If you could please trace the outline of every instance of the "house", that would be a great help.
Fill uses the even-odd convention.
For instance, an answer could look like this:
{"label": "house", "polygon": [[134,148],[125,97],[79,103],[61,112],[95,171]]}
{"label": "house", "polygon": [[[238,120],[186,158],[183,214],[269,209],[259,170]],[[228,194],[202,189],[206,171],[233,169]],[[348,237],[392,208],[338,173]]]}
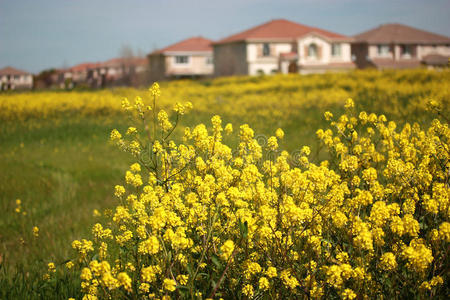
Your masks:
{"label": "house", "polygon": [[94,88],[117,86],[138,86],[143,84],[146,79],[146,74],[148,63],[147,59],[142,57],[129,57],[125,58],[114,58],[103,62],[91,63],[82,63],[69,68],[56,70],[56,71],[52,78],[52,85],[55,85],[60,88],[72,88],[78,86],[82,86]]}
{"label": "house", "polygon": [[87,83],[92,87],[119,86],[136,86],[142,84],[145,78],[145,73],[147,70],[148,63],[147,59],[140,57],[123,57],[119,58],[115,58],[95,64],[88,69],[87,79]]}
{"label": "house", "polygon": [[214,76],[267,74],[276,73],[313,73],[334,70],[346,70],[356,68],[351,59],[351,48],[350,43],[353,38],[321,29],[304,25],[283,19],[277,19],[235,34],[213,43],[214,55]]}
{"label": "house", "polygon": [[96,67],[99,63],[82,63],[71,67],[63,69],[56,70],[54,77],[52,80],[52,85],[61,88],[66,88],[70,89],[76,86],[87,85],[88,74],[90,70]]}
{"label": "house", "polygon": [[212,41],[208,39],[198,36],[200,37],[195,37],[189,38],[151,53],[148,56],[150,67],[150,76],[152,81],[174,78],[192,77],[196,78],[209,76],[213,74],[213,53],[211,45]]}
{"label": "house", "polygon": [[356,59],[355,61],[359,68],[374,67],[379,69],[394,68],[412,68],[417,67],[423,64],[434,67],[439,66],[447,66],[450,55],[450,38],[404,25],[400,24],[385,24],[378,27],[359,34],[354,37],[354,41],[352,45],[352,53]]}
{"label": "house", "polygon": [[0,91],[5,90],[30,89],[33,87],[33,75],[27,72],[10,67],[6,67],[0,70]]}

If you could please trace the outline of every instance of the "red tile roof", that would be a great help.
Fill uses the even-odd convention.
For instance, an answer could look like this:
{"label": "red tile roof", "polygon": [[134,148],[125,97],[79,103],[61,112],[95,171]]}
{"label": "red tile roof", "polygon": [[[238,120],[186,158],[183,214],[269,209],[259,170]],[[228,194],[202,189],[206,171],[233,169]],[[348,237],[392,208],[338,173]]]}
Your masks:
{"label": "red tile roof", "polygon": [[83,63],[76,65],[68,69],[71,71],[74,72],[81,72],[86,71],[90,69],[94,68],[99,64],[97,63]]}
{"label": "red tile roof", "polygon": [[283,19],[276,19],[268,22],[230,36],[219,41],[213,44],[219,44],[242,41],[251,40],[285,39],[292,40],[311,33],[316,33],[330,39],[347,39],[352,39],[346,36],[314,27],[308,26]]}
{"label": "red tile roof", "polygon": [[214,41],[198,36],[200,37],[192,37],[166,47],[155,51],[150,54],[161,54],[167,52],[212,52],[211,43]]}
{"label": "red tile roof", "polygon": [[25,71],[24,71],[11,67],[8,66],[0,70],[0,76],[5,75],[31,75],[31,74]]}
{"label": "red tile roof", "polygon": [[445,36],[440,35],[422,30],[410,26],[394,23],[396,24],[385,24],[354,36],[356,42],[375,43],[403,43],[407,44],[411,43],[426,44],[450,44],[450,38]]}
{"label": "red tile roof", "polygon": [[131,65],[135,66],[142,65],[146,65],[148,62],[146,58],[138,57],[131,57],[127,58],[125,57],[121,57],[119,58],[114,58],[101,63],[99,63],[97,67],[118,67],[124,65]]}

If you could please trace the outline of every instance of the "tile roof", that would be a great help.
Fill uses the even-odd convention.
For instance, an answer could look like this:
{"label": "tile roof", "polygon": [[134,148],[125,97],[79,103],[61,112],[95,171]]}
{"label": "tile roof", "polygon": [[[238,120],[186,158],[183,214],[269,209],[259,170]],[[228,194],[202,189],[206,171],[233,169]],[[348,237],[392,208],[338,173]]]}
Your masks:
{"label": "tile roof", "polygon": [[0,76],[5,75],[30,75],[32,74],[25,71],[24,71],[11,67],[8,66],[0,70]]}
{"label": "tile roof", "polygon": [[450,38],[448,37],[429,32],[398,23],[391,24],[383,24],[378,27],[359,34],[354,36],[356,42],[377,43],[407,43],[434,44],[450,44]]}
{"label": "tile roof", "polygon": [[138,57],[131,57],[127,58],[125,57],[121,57],[119,58],[114,58],[98,64],[97,67],[119,67],[125,65],[131,65],[135,66],[142,65],[146,65],[148,61],[147,60],[146,58]]}
{"label": "tile roof", "polygon": [[170,45],[166,47],[152,52],[151,54],[161,54],[167,52],[212,52],[211,44],[213,41],[200,36],[198,37],[194,37],[186,39],[174,44]]}
{"label": "tile roof", "polygon": [[213,44],[219,44],[249,40],[268,39],[295,39],[310,33],[316,33],[330,39],[352,39],[346,36],[314,27],[307,26],[302,24],[283,19],[276,19],[260,25],[256,26],[244,31],[230,36],[218,41]]}
{"label": "tile roof", "polygon": [[99,64],[97,63],[82,63],[77,65],[76,65],[68,69],[69,70],[73,72],[81,72],[86,71],[90,69],[94,68]]}

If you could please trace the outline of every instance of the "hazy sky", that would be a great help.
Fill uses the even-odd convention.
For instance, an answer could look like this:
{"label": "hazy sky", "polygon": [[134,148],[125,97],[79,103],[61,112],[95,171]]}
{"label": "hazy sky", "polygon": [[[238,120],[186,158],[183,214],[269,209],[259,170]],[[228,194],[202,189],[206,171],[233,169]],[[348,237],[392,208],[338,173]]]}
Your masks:
{"label": "hazy sky", "polygon": [[0,68],[9,65],[36,73],[47,68],[69,66],[83,62],[104,60],[118,56],[122,45],[127,45],[145,54],[156,48],[162,47],[188,37],[200,35],[213,39],[218,39],[273,19],[282,18],[348,35],[353,35],[387,22],[399,22],[445,35],[450,37],[450,0],[271,0],[193,0],[187,1],[173,0],[0,0]]}

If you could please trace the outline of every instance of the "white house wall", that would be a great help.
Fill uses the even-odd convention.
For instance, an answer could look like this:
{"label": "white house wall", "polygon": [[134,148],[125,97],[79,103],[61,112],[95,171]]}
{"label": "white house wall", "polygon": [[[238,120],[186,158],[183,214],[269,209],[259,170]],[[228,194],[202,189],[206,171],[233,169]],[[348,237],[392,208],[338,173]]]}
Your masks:
{"label": "white house wall", "polygon": [[267,62],[269,63],[250,63],[249,66],[249,75],[258,75],[262,73],[265,74],[269,74],[276,73],[278,70],[278,63],[273,63]]}
{"label": "white house wall", "polygon": [[264,43],[260,42],[258,43],[248,43],[247,46],[247,61],[250,63],[259,62],[262,60],[266,60],[271,58],[277,60],[280,54],[283,53],[287,53],[292,51],[292,44],[290,43],[269,43],[271,50],[270,56],[265,57],[258,55],[258,53],[262,53],[262,48]]}
{"label": "white house wall", "polygon": [[341,45],[341,55],[336,57],[331,55],[331,48],[330,51],[330,62],[335,63],[348,63],[352,61],[351,48],[351,44],[349,43],[340,43]]}
{"label": "white house wall", "polygon": [[[318,36],[312,35],[304,38],[299,39],[298,44],[299,64],[304,65],[312,65],[334,63],[347,63],[351,62],[351,47],[350,43],[346,42],[340,42],[338,41],[334,42],[328,41]],[[320,48],[320,57],[314,58],[308,57],[307,53],[305,52],[305,48],[307,48],[314,43]],[[332,56],[332,43],[336,43],[341,45],[341,56]]]}
{"label": "white house wall", "polygon": [[257,75],[261,73],[267,74],[271,74],[279,71],[279,57],[281,53],[285,53],[292,52],[292,43],[269,43],[270,47],[270,56],[262,56],[263,42],[258,42],[256,43],[247,43],[247,52],[248,74],[251,75]]}
{"label": "white house wall", "polygon": [[419,46],[418,47],[418,55],[419,59],[421,59],[425,56],[431,54],[437,54],[445,56],[450,56],[450,46],[442,45],[438,45],[434,46],[430,45],[421,45]]}
{"label": "white house wall", "polygon": [[[298,62],[302,65],[308,65],[325,64],[330,62],[331,50],[331,46],[328,42],[321,38],[316,36],[308,36],[298,41],[298,46],[299,58]],[[305,48],[308,48],[310,44],[312,44],[315,43],[320,50],[321,54],[319,58],[312,58],[308,57],[308,53],[305,52]]]}
{"label": "white house wall", "polygon": [[179,64],[175,63],[175,56],[166,56],[166,76],[179,75],[212,75],[214,70],[214,64],[207,64],[207,60],[212,58],[211,54],[207,55],[188,55],[188,64]]}

